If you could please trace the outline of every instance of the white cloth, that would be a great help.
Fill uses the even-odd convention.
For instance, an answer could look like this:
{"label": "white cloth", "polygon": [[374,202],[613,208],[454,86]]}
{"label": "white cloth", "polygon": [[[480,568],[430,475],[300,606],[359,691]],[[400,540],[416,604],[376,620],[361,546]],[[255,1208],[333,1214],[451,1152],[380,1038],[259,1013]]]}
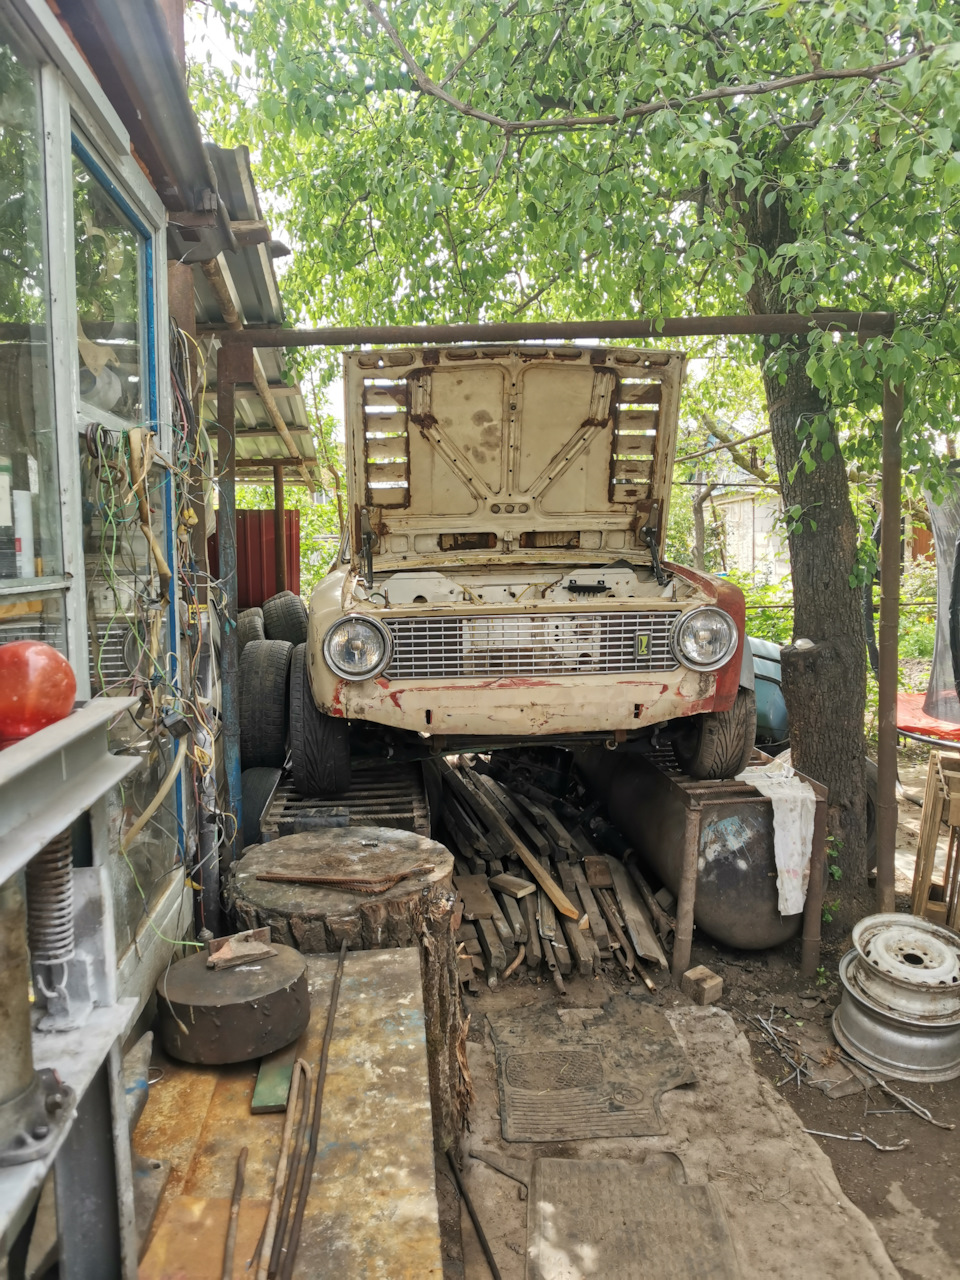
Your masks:
{"label": "white cloth", "polygon": [[774,846],[780,914],[784,916],[800,914],[803,910],[809,878],[816,802],[816,796],[811,785],[797,775],[790,760],[790,752],[785,752],[766,765],[749,767],[736,777],[771,799],[773,808]]}

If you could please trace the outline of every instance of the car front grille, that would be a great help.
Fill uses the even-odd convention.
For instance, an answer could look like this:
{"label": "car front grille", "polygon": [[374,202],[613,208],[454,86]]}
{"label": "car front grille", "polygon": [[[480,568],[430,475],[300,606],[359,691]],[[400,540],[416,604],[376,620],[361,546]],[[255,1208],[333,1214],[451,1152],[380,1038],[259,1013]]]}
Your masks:
{"label": "car front grille", "polygon": [[604,674],[675,670],[679,665],[670,648],[669,636],[680,611],[657,611],[642,612],[554,613],[460,617],[404,618],[384,621],[393,639],[393,656],[384,674],[390,679],[425,679],[451,677],[556,677],[585,674]]}

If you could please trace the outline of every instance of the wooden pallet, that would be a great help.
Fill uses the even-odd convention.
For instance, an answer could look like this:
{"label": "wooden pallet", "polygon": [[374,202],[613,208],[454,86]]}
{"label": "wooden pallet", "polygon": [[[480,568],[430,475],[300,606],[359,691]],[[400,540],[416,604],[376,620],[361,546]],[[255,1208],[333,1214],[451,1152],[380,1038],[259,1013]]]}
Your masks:
{"label": "wooden pallet", "polygon": [[[960,924],[960,753],[931,750],[923,805],[911,904],[912,914],[956,930]],[[942,882],[934,881],[934,874],[938,843],[943,825],[948,827],[948,844],[946,864]]]}

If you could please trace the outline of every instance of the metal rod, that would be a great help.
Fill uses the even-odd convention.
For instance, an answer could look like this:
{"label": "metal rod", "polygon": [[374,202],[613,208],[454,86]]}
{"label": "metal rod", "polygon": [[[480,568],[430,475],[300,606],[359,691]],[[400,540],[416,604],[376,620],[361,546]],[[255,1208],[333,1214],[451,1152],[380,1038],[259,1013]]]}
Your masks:
{"label": "metal rod", "polygon": [[316,1157],[329,1050],[332,1037],[348,941],[344,938],[341,944],[338,965],[333,984],[319,1063],[309,1147],[296,1210],[286,1251],[280,1273],[281,1280],[290,1280],[295,1262],[305,1210],[311,1187],[312,1175]]}
{"label": "metal rod", "polygon": [[276,589],[278,593],[287,589],[287,568],[285,530],[284,491],[284,477],[282,464],[273,463],[275,557]]}
{"label": "metal rod", "polygon": [[686,812],[683,858],[677,904],[677,915],[672,956],[671,971],[674,981],[678,983],[689,966],[692,946],[698,858],[700,837],[700,807],[689,807]]}
{"label": "metal rod", "polygon": [[223,332],[224,345],[245,344],[258,347],[349,346],[364,344],[435,344],[465,342],[533,341],[593,339],[608,340],[737,335],[802,334],[820,330],[840,330],[865,335],[892,333],[896,316],[891,312],[823,311],[807,317],[798,314],[734,315],[708,317],[656,318],[593,322],[519,322],[484,324],[358,326],[311,329],[264,329]]}
{"label": "metal rod", "polygon": [[[217,381],[219,492],[218,528],[219,570],[225,597],[221,634],[222,738],[226,788],[226,811],[234,818],[233,831],[227,831],[222,860],[227,867],[237,858],[242,828],[241,767],[239,743],[239,650],[236,627],[238,595],[236,523],[235,384],[252,377],[252,351],[247,347],[221,347],[218,356]],[[204,868],[203,887],[204,915],[207,926],[216,936],[223,932],[220,926],[219,868],[213,858],[210,866]]]}
{"label": "metal rod", "polygon": [[248,1154],[248,1147],[242,1147],[237,1162],[235,1181],[230,1207],[229,1218],[224,1250],[221,1280],[232,1280],[240,1203],[242,1198]]}
{"label": "metal rod", "polygon": [[255,1256],[258,1264],[255,1280],[267,1280],[268,1263],[273,1251],[280,1205],[280,1198],[286,1187],[288,1170],[297,1106],[302,1092],[302,1115],[306,1116],[309,1108],[311,1072],[308,1064],[299,1057],[293,1064],[285,1118],[272,1195],[262,1237]]}
{"label": "metal rod", "polygon": [[490,1245],[477,1214],[471,1198],[466,1189],[451,1153],[447,1151],[447,1158],[458,1192],[466,1207],[476,1232],[477,1236],[490,1270],[493,1280],[502,1280],[500,1272],[492,1252]]}
{"label": "metal rod", "polygon": [[267,1277],[274,1277],[280,1268],[291,1208],[305,1156],[304,1139],[309,1121],[312,1096],[312,1068],[305,1062],[303,1069],[302,1098],[302,1108],[291,1152],[291,1156],[271,1249],[263,1251],[268,1258]]}
{"label": "metal rod", "polygon": [[883,393],[880,582],[881,586],[878,646],[878,767],[876,831],[877,835],[877,911],[887,913],[895,911],[895,850],[897,819],[896,783],[897,779],[897,735],[896,716],[900,574],[900,532],[902,497],[901,470],[901,433],[904,404],[902,386],[895,388],[887,378],[884,382]]}
{"label": "metal rod", "polygon": [[800,972],[802,977],[811,978],[815,976],[820,960],[821,934],[824,888],[824,871],[826,860],[826,830],[827,798],[818,794],[816,798],[810,863],[807,890],[804,906]]}

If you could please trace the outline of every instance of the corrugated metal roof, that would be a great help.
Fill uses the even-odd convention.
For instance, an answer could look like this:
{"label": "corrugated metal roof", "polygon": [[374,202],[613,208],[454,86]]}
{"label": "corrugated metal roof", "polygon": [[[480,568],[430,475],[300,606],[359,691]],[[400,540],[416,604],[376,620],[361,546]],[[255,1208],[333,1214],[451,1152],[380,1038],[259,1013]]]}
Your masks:
{"label": "corrugated metal roof", "polygon": [[[245,329],[282,326],[284,315],[270,243],[243,246],[236,252],[223,254],[217,259]],[[272,477],[271,462],[290,460],[284,441],[276,431],[254,387],[238,387],[236,399],[237,462],[264,461],[264,467],[256,472],[241,467],[238,478],[258,484]],[[315,443],[310,429],[306,406],[299,387],[285,384],[286,362],[282,349],[268,348],[257,353],[269,387],[274,390],[276,407],[293,437],[298,452],[319,484]],[[250,222],[262,219],[247,146],[225,149],[208,143],[205,148],[217,177],[218,188],[232,222]],[[223,326],[224,318],[213,288],[197,264],[193,273],[198,327],[205,328]],[[208,393],[205,406],[207,422],[216,421],[216,343],[212,341],[207,362]],[[303,483],[299,473],[290,465],[285,474],[290,483]]]}

